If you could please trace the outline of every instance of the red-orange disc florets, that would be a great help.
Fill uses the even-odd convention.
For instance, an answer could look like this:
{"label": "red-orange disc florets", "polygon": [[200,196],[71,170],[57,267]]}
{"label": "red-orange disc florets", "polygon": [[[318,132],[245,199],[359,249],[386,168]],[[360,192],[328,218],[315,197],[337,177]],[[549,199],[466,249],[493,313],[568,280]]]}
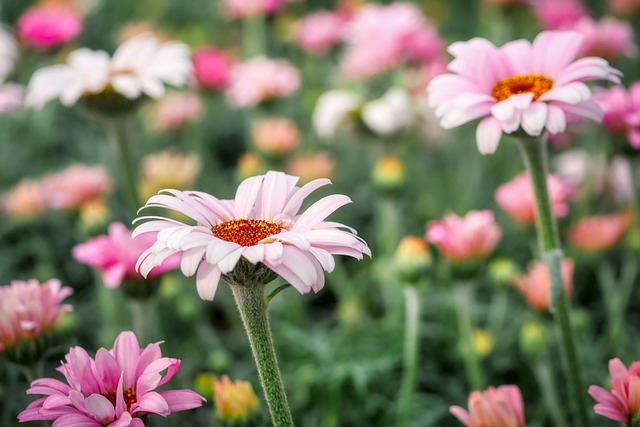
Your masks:
{"label": "red-orange disc florets", "polygon": [[263,220],[234,219],[216,225],[211,228],[213,235],[222,240],[236,243],[242,246],[253,246],[262,240],[272,235],[280,233],[284,228],[280,225],[269,221]]}
{"label": "red-orange disc florets", "polygon": [[525,93],[533,93],[534,97],[533,100],[536,100],[545,93],[549,91],[553,86],[553,80],[538,74],[530,74],[528,75],[517,75],[500,80],[494,87],[491,93],[491,95],[499,101],[502,101],[514,95]]}
{"label": "red-orange disc florets", "polygon": [[[136,394],[132,389],[128,388],[124,388],[123,393],[124,400],[126,405],[128,411],[137,401]],[[108,399],[115,407],[116,403],[117,390],[113,389],[108,391],[101,392],[100,394]]]}

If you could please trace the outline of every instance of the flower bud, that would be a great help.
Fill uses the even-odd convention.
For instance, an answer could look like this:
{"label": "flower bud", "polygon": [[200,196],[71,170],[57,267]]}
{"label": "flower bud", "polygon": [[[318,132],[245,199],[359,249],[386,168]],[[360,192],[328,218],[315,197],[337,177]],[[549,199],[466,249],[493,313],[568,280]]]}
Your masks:
{"label": "flower bud", "polygon": [[372,178],[373,183],[376,189],[382,192],[393,192],[399,189],[405,182],[405,169],[401,160],[394,156],[384,156],[379,159],[376,164],[373,171]]}
{"label": "flower bud", "polygon": [[545,326],[541,323],[531,321],[533,322],[528,322],[523,325],[520,332],[519,342],[521,351],[528,357],[532,358],[536,358],[547,352],[550,342],[549,332]]}
{"label": "flower bud", "polygon": [[404,282],[410,284],[415,284],[431,265],[432,261],[431,256],[426,241],[418,237],[412,236],[405,236],[400,242],[395,254],[394,261],[395,267],[399,277]]}
{"label": "flower bud", "polygon": [[488,275],[491,282],[494,285],[498,288],[508,287],[512,283],[514,279],[520,275],[518,267],[511,259],[505,257],[501,257],[491,261],[488,267]]}
{"label": "flower bud", "polygon": [[492,353],[494,346],[494,339],[490,332],[486,330],[482,329],[477,329],[473,331],[471,338],[471,343],[472,349],[478,358],[483,359]]}
{"label": "flower bud", "polygon": [[213,387],[214,399],[217,415],[221,421],[244,421],[254,416],[259,406],[258,400],[250,383],[245,381],[236,380],[233,382],[224,374],[220,380],[213,378]]}

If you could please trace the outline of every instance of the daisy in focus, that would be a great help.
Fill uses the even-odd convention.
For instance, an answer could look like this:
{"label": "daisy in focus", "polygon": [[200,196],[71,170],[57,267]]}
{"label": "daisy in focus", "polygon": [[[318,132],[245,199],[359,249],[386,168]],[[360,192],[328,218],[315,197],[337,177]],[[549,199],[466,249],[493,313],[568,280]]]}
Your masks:
{"label": "daisy in focus", "polygon": [[260,263],[285,279],[301,293],[317,292],[324,287],[324,270],[330,272],[336,266],[332,255],[345,255],[360,259],[371,253],[366,243],[350,228],[342,224],[324,220],[336,210],[352,201],[345,195],[330,195],[316,202],[303,212],[299,212],[304,201],[312,192],[330,183],[329,179],[316,179],[301,187],[295,186],[300,178],[269,170],[266,175],[251,177],[240,183],[234,200],[221,200],[203,192],[168,190],[150,198],[143,208],[156,207],[170,209],[192,218],[197,224],[188,225],[175,220],[158,216],[143,216],[134,221],[145,221],[134,230],[133,237],[143,233],[158,232],[156,242],[140,256],[137,267],[144,276],[174,253],[182,253],[181,270],[187,277],[197,273],[197,287],[200,297],[205,300],[213,300],[221,276],[231,274],[242,258],[255,266]]}
{"label": "daisy in focus", "polygon": [[82,347],[72,347],[57,371],[65,376],[66,383],[53,378],[43,378],[33,381],[26,394],[39,394],[46,395],[31,403],[18,417],[20,422],[39,420],[53,420],[55,426],[79,426],[144,427],[148,415],[156,414],[165,417],[171,413],[200,407],[205,399],[191,390],[167,390],[159,392],[154,390],[169,381],[179,369],[181,361],[174,358],[162,357],[159,343],[149,344],[145,349],[140,347],[134,332],[126,331],[119,334],[112,349],[100,348],[93,359]]}
{"label": "daisy in focus", "polygon": [[502,135],[521,131],[536,138],[547,131],[552,135],[565,131],[568,114],[601,121],[603,113],[594,100],[590,89],[584,82],[595,80],[606,80],[619,84],[621,73],[602,58],[588,57],[575,60],[583,44],[583,36],[576,32],[568,31],[546,31],[539,34],[534,41],[516,40],[499,47],[482,38],[475,38],[468,41],[453,43],[448,50],[455,58],[448,66],[449,73],[435,77],[428,86],[429,106],[434,107],[442,127],[448,129],[481,118],[476,130],[476,143],[481,154],[493,154],[496,150]]}
{"label": "daisy in focus", "polygon": [[41,108],[50,101],[58,97],[64,106],[74,105],[79,99],[97,95],[108,95],[114,93],[131,101],[147,96],[151,98],[161,98],[165,93],[165,85],[184,86],[188,81],[192,68],[189,49],[186,45],[176,42],[161,42],[153,34],[147,33],[129,39],[119,46],[111,57],[104,51],[96,51],[85,48],[74,50],[69,55],[66,64],[46,67],[35,72],[28,85],[25,104],[37,108]]}

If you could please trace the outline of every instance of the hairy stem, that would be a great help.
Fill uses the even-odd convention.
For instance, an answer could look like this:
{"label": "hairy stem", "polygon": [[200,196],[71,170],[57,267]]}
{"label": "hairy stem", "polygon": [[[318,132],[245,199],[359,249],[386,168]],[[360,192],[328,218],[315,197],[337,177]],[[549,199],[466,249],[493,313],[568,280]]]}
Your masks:
{"label": "hairy stem", "polygon": [[404,355],[404,369],[398,404],[397,420],[396,425],[399,427],[405,427],[409,425],[411,418],[411,411],[416,379],[416,371],[418,355],[419,331],[420,305],[419,295],[415,287],[411,286],[405,286],[403,290],[405,306],[405,332]]}

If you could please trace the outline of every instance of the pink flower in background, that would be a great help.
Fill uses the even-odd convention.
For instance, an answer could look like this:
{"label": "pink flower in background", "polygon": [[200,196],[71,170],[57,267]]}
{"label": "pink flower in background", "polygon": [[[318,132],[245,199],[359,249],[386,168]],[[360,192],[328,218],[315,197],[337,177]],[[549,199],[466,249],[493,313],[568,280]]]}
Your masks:
{"label": "pink flower in background", "polygon": [[610,9],[616,13],[623,14],[632,14],[637,13],[640,9],[640,0],[609,0],[608,3]]}
{"label": "pink flower in background", "polygon": [[[518,222],[525,224],[533,224],[536,218],[534,193],[530,178],[527,172],[523,172],[510,181],[498,187],[495,193],[495,199],[499,206],[513,219]],[[569,211],[568,199],[572,195],[574,188],[569,182],[564,180],[553,174],[549,174],[547,178],[547,185],[552,212],[557,217],[564,217],[568,215]]]}
{"label": "pink flower in background", "polygon": [[332,271],[334,267],[333,254],[347,255],[359,259],[371,253],[365,242],[355,234],[354,230],[339,223],[325,221],[326,217],[342,206],[352,201],[345,195],[330,195],[311,205],[305,212],[299,213],[302,203],[315,190],[330,183],[329,179],[318,179],[302,187],[295,186],[299,178],[270,170],[266,175],[252,177],[245,180],[239,186],[234,200],[220,200],[203,192],[168,190],[149,199],[145,206],[170,209],[183,214],[196,221],[196,225],[189,225],[170,219],[160,219],[156,216],[142,217],[135,221],[147,220],[136,228],[134,236],[150,232],[158,232],[156,242],[142,254],[138,262],[139,271],[146,276],[152,268],[160,264],[168,257],[177,253],[182,253],[181,268],[184,275],[190,276],[197,272],[197,287],[200,297],[205,300],[213,300],[221,276],[233,271],[241,257],[253,265],[261,263],[286,280],[301,293],[316,292],[324,287],[324,270]]}
{"label": "pink flower in background", "polygon": [[344,14],[332,11],[323,11],[308,15],[300,20],[295,27],[294,40],[301,48],[310,53],[315,54],[320,54],[328,52],[331,48],[340,43],[342,39],[342,32],[347,24],[347,20]]}
{"label": "pink flower in background", "polygon": [[8,285],[0,286],[0,347],[9,348],[22,340],[35,341],[42,333],[50,331],[54,328],[62,313],[72,311],[72,305],[61,304],[63,300],[74,292],[70,287],[62,287],[60,281],[55,278],[41,284],[35,278],[27,281],[13,281]]}
{"label": "pink flower in background", "polygon": [[155,129],[162,131],[170,131],[178,129],[188,123],[194,122],[201,118],[204,110],[203,102],[197,94],[190,92],[173,92],[161,99],[155,104],[151,113],[151,120]]}
{"label": "pink flower in background", "polygon": [[519,388],[515,385],[503,385],[496,388],[491,386],[484,391],[474,391],[469,395],[468,402],[468,413],[464,408],[457,406],[451,406],[449,410],[465,427],[525,427],[524,408],[522,396]]}
{"label": "pink flower in background", "polygon": [[505,6],[518,5],[522,5],[527,4],[528,0],[485,0],[485,3],[501,5]]}
{"label": "pink flower in background", "polygon": [[396,2],[389,5],[370,4],[359,9],[344,30],[344,36],[346,48],[340,67],[345,76],[358,79],[365,78],[397,66],[403,61],[429,61],[440,56],[442,45],[440,38],[434,28],[426,21],[419,8],[412,4],[404,2]]}
{"label": "pink flower in background", "polygon": [[583,5],[580,0],[529,0],[539,24],[542,29],[549,30],[562,30],[569,29],[581,19],[588,16],[588,12]]}
{"label": "pink flower in background", "polygon": [[69,167],[63,171],[47,175],[42,178],[42,187],[45,197],[48,206],[54,209],[71,209],[76,208],[84,203],[104,196],[110,192],[112,188],[112,184],[111,180],[102,166],[92,166],[77,164]]}
{"label": "pink flower in background", "polygon": [[45,196],[42,190],[41,184],[37,181],[29,180],[23,180],[10,190],[0,196],[0,210],[9,217],[22,218],[32,216],[36,216],[43,213],[46,209],[46,203]]}
{"label": "pink flower in background", "polygon": [[232,68],[230,83],[226,91],[227,99],[232,106],[238,108],[244,108],[256,106],[265,101],[290,95],[300,87],[300,78],[298,70],[288,61],[271,59],[261,56],[236,65]]}
{"label": "pink flower in background", "polygon": [[223,0],[223,6],[226,13],[230,18],[235,19],[245,18],[257,14],[271,14],[277,12],[288,3],[289,3],[295,0]]}
{"label": "pink flower in background", "polygon": [[546,131],[552,134],[563,132],[566,128],[567,114],[585,117],[598,121],[602,120],[602,112],[593,99],[589,87],[583,82],[594,80],[608,80],[619,83],[620,72],[610,67],[606,60],[594,57],[583,58],[574,61],[584,39],[579,33],[568,31],[547,31],[539,34],[532,43],[525,40],[512,41],[498,48],[486,39],[476,38],[466,42],[455,42],[449,48],[449,52],[456,58],[448,65],[449,73],[435,77],[428,86],[429,106],[436,108],[435,112],[443,128],[453,128],[474,120],[481,119],[476,130],[476,140],[479,151],[483,154],[495,153],[503,133],[512,134],[520,129],[530,136],[539,136]]}
{"label": "pink flower in background", "polygon": [[453,213],[444,216],[442,220],[429,222],[427,225],[426,240],[435,245],[447,258],[457,261],[461,261],[486,258],[495,248],[502,234],[502,230],[495,222],[493,213],[487,210],[477,211],[471,210],[463,218]]}
{"label": "pink flower in background", "polygon": [[630,213],[626,212],[622,212],[606,215],[597,215],[583,218],[571,226],[568,231],[568,239],[571,245],[583,251],[603,251],[611,248],[619,242],[631,221]]}
{"label": "pink flower in background", "polygon": [[82,347],[72,347],[57,371],[65,376],[66,383],[54,378],[41,378],[32,382],[26,394],[38,394],[47,396],[37,399],[18,415],[19,421],[50,420],[55,426],[118,427],[144,427],[146,423],[140,418],[155,414],[165,417],[171,413],[200,407],[205,399],[191,390],[168,390],[159,392],[155,390],[170,380],[179,369],[181,361],[174,358],[162,357],[159,343],[149,344],[145,349],[140,347],[134,332],[126,331],[119,334],[111,350],[100,348],[93,359]]}
{"label": "pink flower in background", "polygon": [[335,162],[331,156],[325,152],[318,152],[311,154],[301,154],[294,157],[286,164],[285,169],[288,174],[300,177],[300,182],[304,184],[308,183],[320,178],[333,177],[335,172]]}
{"label": "pink flower in background", "polygon": [[271,155],[279,156],[292,151],[298,144],[300,137],[299,132],[294,122],[284,118],[272,118],[259,121],[254,124],[251,131],[252,141],[255,147],[262,152]]}
{"label": "pink flower in background", "polygon": [[[109,225],[108,234],[96,237],[75,246],[72,251],[73,256],[77,261],[102,271],[104,284],[109,288],[117,288],[125,278],[143,280],[142,276],[136,271],[136,263],[141,254],[155,242],[157,235],[152,232],[132,239],[132,231],[119,221]],[[180,265],[180,256],[173,256],[168,258],[160,265],[154,268],[148,273],[147,278],[153,278],[175,269]]]}
{"label": "pink flower in background", "polygon": [[579,56],[596,56],[611,60],[624,56],[632,58],[637,56],[638,50],[634,42],[634,34],[632,26],[628,22],[609,17],[605,17],[597,21],[589,17],[582,17],[571,29],[580,33],[584,36],[584,40],[579,52]]}
{"label": "pink flower in background", "polygon": [[69,8],[57,5],[46,5],[34,6],[26,10],[20,17],[17,22],[17,32],[22,43],[33,48],[38,51],[43,52],[49,51],[76,38],[82,30],[82,21],[80,16],[76,12]]}
{"label": "pink flower in background", "polygon": [[611,392],[599,386],[591,385],[588,390],[589,395],[598,403],[594,407],[595,413],[609,419],[625,423],[630,423],[636,419],[640,413],[640,401],[637,396],[640,396],[640,362],[632,362],[628,370],[620,359],[614,358],[609,361],[610,384]]}
{"label": "pink flower in background", "polygon": [[230,56],[212,46],[206,46],[198,49],[193,53],[192,58],[195,79],[200,87],[206,90],[216,91],[223,90],[227,85],[230,79],[230,75],[233,62]]}
{"label": "pink flower in background", "polygon": [[608,131],[615,134],[626,134],[629,144],[636,149],[640,149],[640,82],[634,82],[627,91],[623,86],[618,86],[605,90],[596,93],[595,99],[598,104],[604,113],[603,124]]}
{"label": "pink flower in background", "polygon": [[[551,282],[547,268],[545,264],[539,261],[534,261],[529,266],[527,273],[513,280],[513,285],[523,296],[531,307],[538,310],[549,310],[549,300],[551,289]],[[572,260],[568,259],[563,259],[561,266],[561,274],[564,290],[567,295],[571,295],[573,288],[573,278],[574,264]]]}

